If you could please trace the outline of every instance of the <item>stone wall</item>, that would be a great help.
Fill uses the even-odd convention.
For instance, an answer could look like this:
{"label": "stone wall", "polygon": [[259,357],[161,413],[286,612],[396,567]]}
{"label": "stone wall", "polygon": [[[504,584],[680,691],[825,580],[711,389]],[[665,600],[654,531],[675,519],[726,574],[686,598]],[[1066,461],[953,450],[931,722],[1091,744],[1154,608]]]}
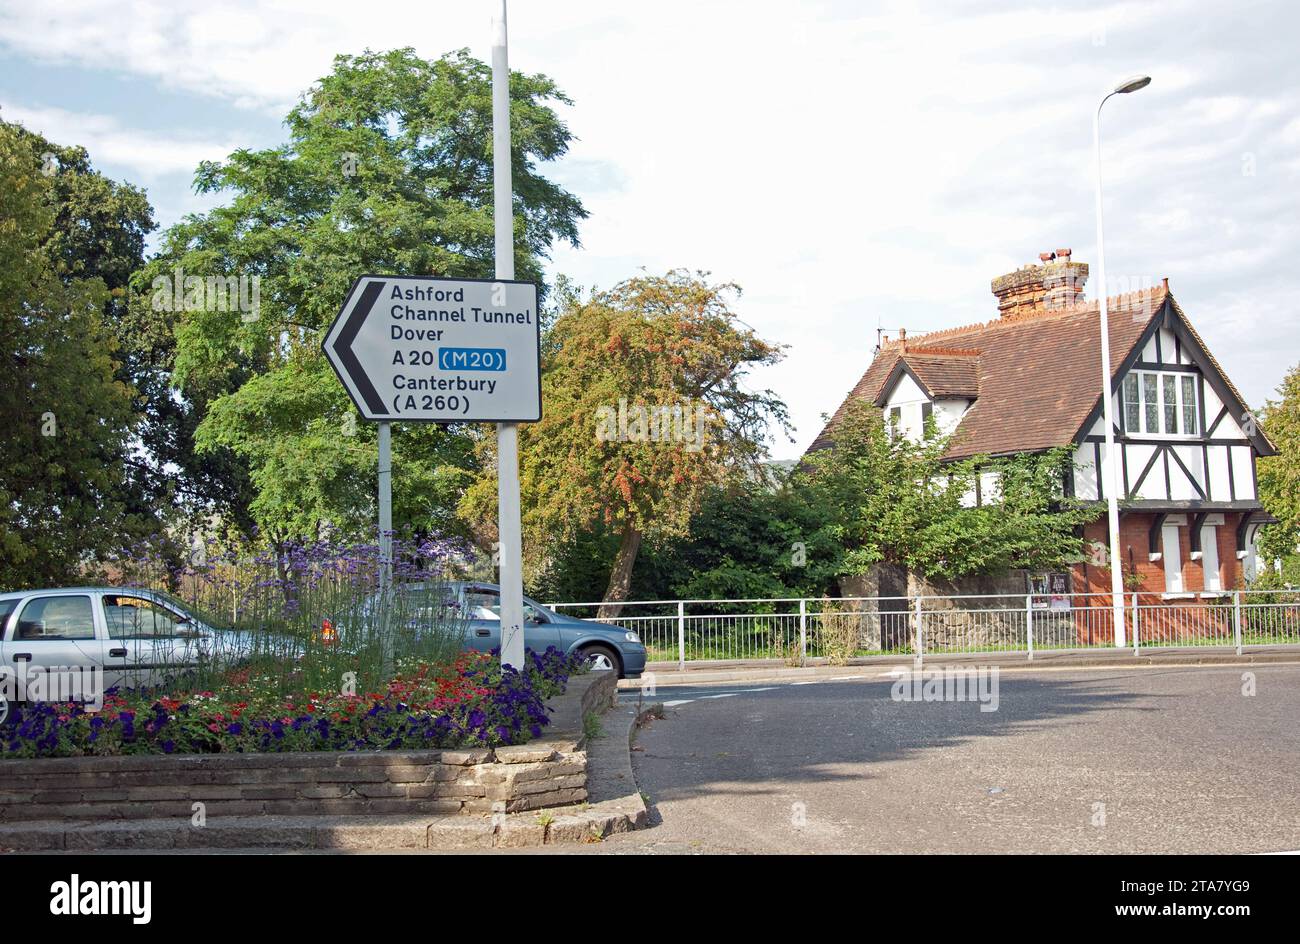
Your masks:
{"label": "stone wall", "polygon": [[587,757],[582,721],[587,711],[601,711],[613,703],[616,681],[613,672],[594,672],[571,679],[566,693],[550,702],[552,721],[541,738],[518,746],[421,751],[84,757],[0,761],[0,822],[63,819],[108,820],[194,816],[200,808],[204,816],[399,814],[516,811],[579,803],[587,799]]}
{"label": "stone wall", "polygon": [[[864,573],[841,579],[840,586],[842,596],[875,598],[853,604],[861,613],[861,644],[865,650],[910,651],[914,643],[913,607],[917,596],[932,598],[923,600],[924,649],[933,651],[1025,646],[1026,642],[1024,599],[1028,585],[1025,571],[1013,571],[996,577],[978,576],[955,581],[930,580],[896,565],[876,564]],[[1035,633],[1050,632],[1051,623],[1043,611],[1035,611]]]}
{"label": "stone wall", "polygon": [[908,595],[908,574],[905,568],[887,564],[876,564],[865,573],[842,578],[839,584],[842,596],[870,598],[852,603],[855,611],[861,612],[859,634],[861,648],[870,651],[900,651],[910,648],[912,634]]}

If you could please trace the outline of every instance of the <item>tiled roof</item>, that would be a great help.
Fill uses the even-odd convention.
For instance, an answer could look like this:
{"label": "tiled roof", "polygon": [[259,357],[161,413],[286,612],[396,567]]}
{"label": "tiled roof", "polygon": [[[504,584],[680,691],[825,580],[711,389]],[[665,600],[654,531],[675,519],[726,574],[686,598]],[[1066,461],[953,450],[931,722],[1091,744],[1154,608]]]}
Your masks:
{"label": "tiled roof", "polygon": [[[1071,444],[1099,400],[1100,336],[1097,303],[1013,319],[999,319],[983,324],[942,330],[900,341],[887,342],[811,446],[810,451],[830,445],[834,428],[854,400],[876,401],[901,356],[929,388],[925,370],[943,390],[972,389],[967,372],[974,371],[977,397],[955,430],[945,457],[955,459],[981,454],[994,455],[1038,450]],[[1112,368],[1115,372],[1163,306],[1168,292],[1162,287],[1109,299],[1109,327]],[[959,348],[965,356],[941,352]]]}
{"label": "tiled roof", "polygon": [[979,353],[973,350],[963,351],[932,351],[926,354],[909,350],[901,355],[903,360],[921,382],[934,399],[958,397],[971,399],[977,397],[979,392]]}

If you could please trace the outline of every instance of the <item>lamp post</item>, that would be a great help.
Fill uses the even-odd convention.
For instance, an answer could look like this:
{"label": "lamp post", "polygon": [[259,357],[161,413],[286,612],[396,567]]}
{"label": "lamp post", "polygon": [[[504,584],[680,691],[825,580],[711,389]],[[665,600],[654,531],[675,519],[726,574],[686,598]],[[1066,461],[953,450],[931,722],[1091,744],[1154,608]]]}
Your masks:
{"label": "lamp post", "polygon": [[[518,424],[511,422],[497,423],[500,655],[501,665],[523,669],[525,656],[525,644],[523,624],[521,516],[518,453]],[[492,86],[495,275],[498,279],[511,280],[515,278],[511,167],[509,73],[507,47],[507,17],[506,0],[496,0],[494,7],[491,68]]]}
{"label": "lamp post", "polygon": [[1125,647],[1124,592],[1121,568],[1118,493],[1121,486],[1114,437],[1111,364],[1109,344],[1107,287],[1105,267],[1100,129],[1101,110],[1107,100],[1117,94],[1126,94],[1145,88],[1151,81],[1150,76],[1137,76],[1120,83],[1100,101],[1094,119],[1095,186],[1098,268],[1102,392],[1105,449],[1106,453],[1104,476],[1108,515],[1112,603],[1114,627],[1114,642],[1117,647]]}

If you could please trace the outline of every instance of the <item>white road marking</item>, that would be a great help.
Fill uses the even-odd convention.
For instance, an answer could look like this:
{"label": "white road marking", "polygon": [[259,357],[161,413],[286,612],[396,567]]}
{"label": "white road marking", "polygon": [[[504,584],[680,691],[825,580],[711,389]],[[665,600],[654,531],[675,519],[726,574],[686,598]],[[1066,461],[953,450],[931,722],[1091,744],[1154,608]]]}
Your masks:
{"label": "white road marking", "polygon": [[[781,686],[769,686],[767,687],[732,690],[728,693],[734,694],[764,692],[776,690]],[[641,697],[641,693],[633,689],[624,689],[619,691],[620,696],[626,696],[630,699]],[[671,692],[673,688],[678,688],[682,686],[669,687],[665,686],[665,693]],[[692,697],[713,697],[703,695],[702,690],[701,693]],[[655,697],[652,695],[648,695],[644,698],[650,698]]]}
{"label": "white road marking", "polygon": [[694,697],[671,700],[663,702],[665,708],[681,706],[703,698],[712,699],[731,697],[744,693],[763,692],[776,690],[776,686],[742,690],[709,695],[695,695]]}

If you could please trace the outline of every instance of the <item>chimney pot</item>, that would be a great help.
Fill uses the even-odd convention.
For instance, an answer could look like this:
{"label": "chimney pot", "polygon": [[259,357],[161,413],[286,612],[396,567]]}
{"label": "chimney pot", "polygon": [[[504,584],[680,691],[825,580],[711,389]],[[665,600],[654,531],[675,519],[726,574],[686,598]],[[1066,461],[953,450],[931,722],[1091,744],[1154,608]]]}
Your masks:
{"label": "chimney pot", "polygon": [[1004,318],[1017,318],[1072,309],[1080,305],[1089,272],[1088,264],[1072,261],[1069,248],[1052,252],[1040,253],[1041,265],[1029,264],[992,280],[991,289],[998,301],[999,315]]}

